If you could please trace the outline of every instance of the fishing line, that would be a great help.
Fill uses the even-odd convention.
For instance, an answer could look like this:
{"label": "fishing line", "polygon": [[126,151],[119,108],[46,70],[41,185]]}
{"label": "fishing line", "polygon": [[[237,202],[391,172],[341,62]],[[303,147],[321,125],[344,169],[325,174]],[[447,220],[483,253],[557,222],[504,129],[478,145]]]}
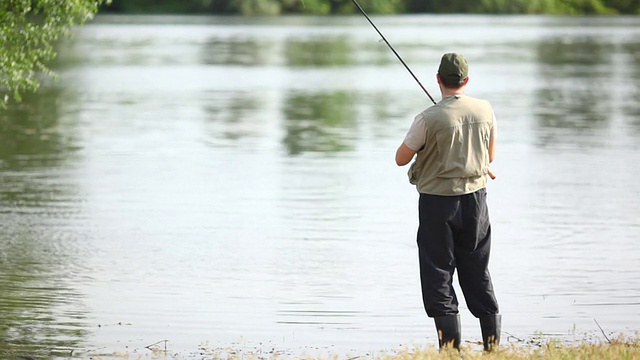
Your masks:
{"label": "fishing line", "polygon": [[433,103],[436,104],[436,102],[412,71],[396,51],[372,21],[369,17],[364,10],[356,0],[351,0],[368,21],[381,37],[382,39],[388,46],[398,59],[404,66],[418,84],[426,94]]}

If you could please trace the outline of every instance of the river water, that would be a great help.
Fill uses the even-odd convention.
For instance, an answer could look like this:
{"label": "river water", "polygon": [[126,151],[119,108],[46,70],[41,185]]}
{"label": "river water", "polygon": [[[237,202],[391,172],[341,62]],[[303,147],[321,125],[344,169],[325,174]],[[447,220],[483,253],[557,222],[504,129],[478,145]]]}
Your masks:
{"label": "river water", "polygon": [[[214,17],[102,17],[78,30],[73,40],[61,44],[55,66],[59,78],[0,115],[0,354],[61,357],[118,356],[136,358],[172,354],[185,358],[224,356],[234,350],[261,356],[274,349],[289,354],[369,354],[411,345],[436,344],[435,329],[422,310],[415,239],[418,196],[392,158],[415,114],[430,104],[426,96],[362,16],[258,18]],[[487,185],[494,235],[491,269],[503,317],[503,343],[546,337],[565,339],[603,339],[599,326],[609,336],[637,334],[640,323],[640,202],[638,196],[640,145],[640,18],[487,17],[483,16],[375,16],[373,20],[435,98],[441,97],[434,81],[440,55],[451,50],[463,53],[471,64],[468,94],[492,101],[499,121],[498,157],[492,167],[498,178]],[[481,337],[477,323],[461,301],[464,340],[476,341]]]}

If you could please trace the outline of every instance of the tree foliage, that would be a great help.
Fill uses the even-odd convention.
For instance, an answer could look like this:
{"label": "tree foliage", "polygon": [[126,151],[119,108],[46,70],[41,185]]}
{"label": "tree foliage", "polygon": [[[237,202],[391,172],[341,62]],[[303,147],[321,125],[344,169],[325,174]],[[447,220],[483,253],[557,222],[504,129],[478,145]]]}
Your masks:
{"label": "tree foliage", "polygon": [[[386,14],[407,13],[474,13],[497,14],[565,14],[569,15],[588,14],[639,14],[640,0],[472,0],[358,0],[368,13]],[[105,9],[109,11],[131,13],[206,13],[252,15],[273,15],[299,13],[316,14],[347,14],[357,12],[351,0],[113,0],[113,5]]]}
{"label": "tree foliage", "polygon": [[19,101],[23,92],[36,90],[40,85],[39,74],[53,75],[47,64],[55,57],[54,44],[60,37],[69,35],[73,26],[81,24],[94,16],[100,5],[110,0],[1,0],[0,6],[0,92],[4,95],[0,102],[0,106],[5,105],[12,98]]}
{"label": "tree foliage", "polygon": [[[119,13],[189,13],[212,14],[267,15],[292,14],[346,14],[358,12],[351,0],[0,0],[0,106],[5,105],[12,98],[19,101],[23,92],[36,90],[39,86],[40,74],[53,75],[47,64],[55,57],[54,44],[60,37],[69,35],[72,28],[92,18],[98,10]],[[417,13],[474,13],[497,14],[640,14],[640,0],[440,0],[358,0],[367,12],[374,14]]]}

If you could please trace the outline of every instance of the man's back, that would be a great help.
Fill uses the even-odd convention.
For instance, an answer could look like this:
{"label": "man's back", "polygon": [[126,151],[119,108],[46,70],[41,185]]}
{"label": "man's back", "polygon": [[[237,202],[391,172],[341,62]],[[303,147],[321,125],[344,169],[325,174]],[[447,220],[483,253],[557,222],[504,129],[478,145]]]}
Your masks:
{"label": "man's back", "polygon": [[470,193],[482,188],[486,185],[486,176],[489,165],[489,155],[488,151],[491,132],[494,125],[494,116],[492,107],[487,101],[473,98],[462,94],[456,94],[444,98],[437,104],[423,111],[425,122],[426,139],[424,149],[418,152],[416,160],[409,171],[410,181],[415,184],[420,193],[439,195],[458,195]]}

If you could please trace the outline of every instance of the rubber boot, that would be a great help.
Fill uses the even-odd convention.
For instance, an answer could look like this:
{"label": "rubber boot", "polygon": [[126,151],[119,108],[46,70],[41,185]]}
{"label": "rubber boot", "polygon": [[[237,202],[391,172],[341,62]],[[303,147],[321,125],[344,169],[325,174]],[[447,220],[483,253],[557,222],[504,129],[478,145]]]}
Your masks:
{"label": "rubber boot", "polygon": [[483,340],[484,350],[490,352],[497,349],[500,341],[501,327],[501,314],[496,314],[494,315],[488,315],[480,318],[481,331]]}
{"label": "rubber boot", "polygon": [[436,329],[438,334],[439,346],[440,349],[453,346],[453,348],[460,350],[461,336],[461,327],[459,314],[454,315],[450,315],[438,317],[434,317]]}

